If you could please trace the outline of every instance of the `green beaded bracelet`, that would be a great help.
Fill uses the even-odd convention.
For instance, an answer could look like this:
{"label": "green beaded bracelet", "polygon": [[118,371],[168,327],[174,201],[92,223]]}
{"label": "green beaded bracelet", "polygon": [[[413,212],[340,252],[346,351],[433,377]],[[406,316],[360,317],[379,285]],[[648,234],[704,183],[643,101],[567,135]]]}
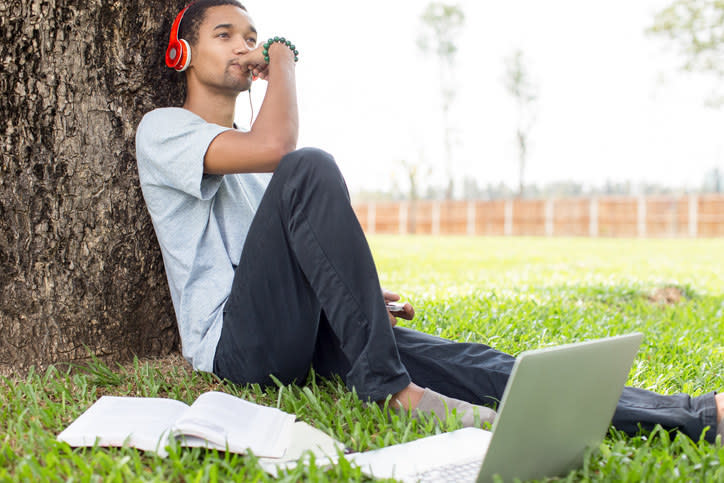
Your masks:
{"label": "green beaded bracelet", "polygon": [[264,59],[267,64],[269,63],[269,54],[268,50],[271,45],[276,42],[282,43],[288,47],[294,54],[294,61],[297,62],[299,53],[296,49],[295,45],[288,40],[283,37],[276,36],[268,39],[263,45],[263,53]]}

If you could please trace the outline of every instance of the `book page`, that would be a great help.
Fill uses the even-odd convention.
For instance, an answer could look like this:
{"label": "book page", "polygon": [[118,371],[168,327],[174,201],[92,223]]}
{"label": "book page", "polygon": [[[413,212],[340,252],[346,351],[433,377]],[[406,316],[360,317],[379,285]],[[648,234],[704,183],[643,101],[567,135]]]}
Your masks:
{"label": "book page", "polygon": [[[261,406],[227,394],[218,392],[209,392],[200,396],[174,425],[173,432],[176,437],[184,435],[203,439],[210,442],[209,447],[226,450],[227,444],[230,452],[243,453],[250,449],[255,455],[262,457],[282,457],[291,441],[291,433],[295,416],[270,407]],[[198,440],[190,439],[187,445],[192,446],[200,445]]]}
{"label": "book page", "polygon": [[100,446],[129,446],[148,451],[154,451],[164,456],[168,437],[167,433],[174,423],[188,408],[187,404],[172,399],[103,396],[58,435],[57,439],[75,447],[80,446],[93,446],[96,442]]}

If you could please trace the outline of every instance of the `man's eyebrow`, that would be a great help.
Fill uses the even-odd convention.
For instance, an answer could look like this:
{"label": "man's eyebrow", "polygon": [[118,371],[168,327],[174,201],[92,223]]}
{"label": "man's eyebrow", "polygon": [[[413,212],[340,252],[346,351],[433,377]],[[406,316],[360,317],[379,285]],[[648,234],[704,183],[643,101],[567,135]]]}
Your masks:
{"label": "man's eyebrow", "polygon": [[[213,28],[214,31],[218,29],[230,29],[234,26],[233,25],[228,23],[226,24],[220,24]],[[249,30],[253,33],[257,34],[257,30],[252,24],[250,27],[249,25]]]}

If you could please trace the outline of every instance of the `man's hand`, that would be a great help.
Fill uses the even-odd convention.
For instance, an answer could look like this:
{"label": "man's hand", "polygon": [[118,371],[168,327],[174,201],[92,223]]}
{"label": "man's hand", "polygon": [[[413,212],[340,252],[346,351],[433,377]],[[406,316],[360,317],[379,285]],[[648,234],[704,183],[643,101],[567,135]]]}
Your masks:
{"label": "man's hand", "polygon": [[[241,62],[243,67],[247,68],[253,76],[268,80],[269,74],[269,66],[264,59],[263,52],[264,46],[261,44],[254,49],[243,55]],[[283,59],[283,61],[294,65],[294,54],[287,46],[278,42],[274,42],[269,47],[269,53],[270,57]]]}
{"label": "man's hand", "polygon": [[260,78],[265,80],[268,78],[269,66],[264,60],[263,53],[263,46],[261,44],[244,56],[242,61],[244,66],[248,69],[255,78]]}
{"label": "man's hand", "polygon": [[[403,307],[404,310],[401,312],[395,312],[394,314],[388,311],[388,314],[390,321],[392,327],[396,326],[398,317],[408,320],[413,320],[415,313],[414,309],[410,303],[405,303]],[[400,295],[386,290],[382,288],[382,292],[385,303],[391,302],[395,302],[400,300]]]}
{"label": "man's hand", "polygon": [[260,45],[242,56],[240,62],[242,68],[246,68],[254,77],[260,78],[265,80],[268,78],[269,66],[264,60],[263,51],[263,45]]}

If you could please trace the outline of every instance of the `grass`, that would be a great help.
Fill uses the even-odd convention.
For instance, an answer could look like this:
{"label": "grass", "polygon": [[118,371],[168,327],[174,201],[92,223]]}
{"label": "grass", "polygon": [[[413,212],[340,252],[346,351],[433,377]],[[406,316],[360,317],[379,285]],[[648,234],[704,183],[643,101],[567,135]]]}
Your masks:
{"label": "grass", "polygon": [[[629,384],[665,393],[686,392],[696,395],[723,388],[724,365],[724,240],[646,240],[388,237],[370,239],[384,288],[397,290],[416,307],[418,317],[407,326],[457,340],[483,342],[513,354],[529,349],[638,330],[646,335],[630,375]],[[80,367],[55,367],[20,378],[0,378],[0,481],[28,480],[37,481],[270,481],[252,457],[195,449],[174,450],[166,459],[132,449],[73,449],[54,440],[57,434],[102,394],[168,397],[190,402],[207,390],[225,391],[264,405],[277,406],[324,430],[355,450],[373,449],[456,428],[455,421],[440,429],[431,420],[419,422],[364,405],[337,381],[322,381],[310,376],[306,386],[241,387],[223,383],[211,375],[191,372],[178,356],[169,359],[136,361],[124,366],[109,366],[95,361]],[[587,457],[582,468],[566,477],[571,481],[724,481],[724,449],[659,429],[632,438],[612,430],[598,449]],[[327,470],[312,464],[280,474],[279,481],[337,481],[366,480],[357,469],[343,463]]]}

